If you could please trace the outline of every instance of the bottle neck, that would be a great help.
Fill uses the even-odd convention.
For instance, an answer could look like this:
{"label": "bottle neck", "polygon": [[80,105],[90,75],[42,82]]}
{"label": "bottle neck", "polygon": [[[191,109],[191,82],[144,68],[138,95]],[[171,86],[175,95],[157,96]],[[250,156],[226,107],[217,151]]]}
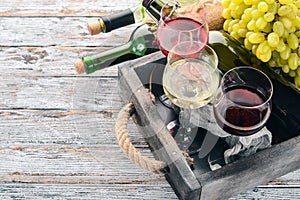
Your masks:
{"label": "bottle neck", "polygon": [[102,16],[100,19],[103,23],[106,29],[101,32],[109,32],[116,29],[132,24],[142,21],[142,20],[145,16],[145,12],[143,7],[141,6],[137,6],[137,7],[124,10],[118,13],[107,16]]}
{"label": "bottle neck", "polygon": [[83,61],[86,68],[86,73],[89,74],[95,72],[95,71],[103,69],[113,65],[113,64],[118,58],[130,53],[131,51],[131,46],[132,42],[129,42],[121,46],[116,47],[112,49],[107,50],[95,55],[87,56],[82,58],[82,62]]}
{"label": "bottle neck", "polygon": [[165,2],[161,0],[143,0],[142,4],[146,9],[146,11],[153,20],[158,23],[158,22],[160,19],[160,13],[162,8],[165,4]]}

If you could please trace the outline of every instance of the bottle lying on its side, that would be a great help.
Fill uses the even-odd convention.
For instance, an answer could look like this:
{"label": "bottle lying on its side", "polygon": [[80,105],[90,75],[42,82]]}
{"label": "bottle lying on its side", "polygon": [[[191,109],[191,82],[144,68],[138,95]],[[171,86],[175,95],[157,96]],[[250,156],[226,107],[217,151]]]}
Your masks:
{"label": "bottle lying on its side", "polygon": [[159,50],[159,49],[155,42],[155,37],[151,29],[148,25],[144,24],[139,26],[133,31],[131,36],[129,40],[126,44],[104,51],[94,55],[84,57],[79,61],[75,63],[75,68],[78,74],[85,73],[89,74],[94,72],[125,61],[134,59],[154,52]]}

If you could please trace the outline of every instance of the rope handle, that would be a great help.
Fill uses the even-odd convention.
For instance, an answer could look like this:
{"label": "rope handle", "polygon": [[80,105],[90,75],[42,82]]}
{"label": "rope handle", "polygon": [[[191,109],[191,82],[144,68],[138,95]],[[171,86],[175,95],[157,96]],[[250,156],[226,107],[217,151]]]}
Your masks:
{"label": "rope handle", "polygon": [[164,168],[167,166],[165,162],[156,160],[152,160],[148,158],[141,155],[141,154],[132,144],[128,134],[127,127],[130,116],[130,115],[134,110],[134,106],[131,102],[122,108],[118,115],[117,120],[115,125],[115,129],[118,142],[120,147],[128,158],[134,163],[141,167],[142,169],[155,173],[162,173],[164,172]]}

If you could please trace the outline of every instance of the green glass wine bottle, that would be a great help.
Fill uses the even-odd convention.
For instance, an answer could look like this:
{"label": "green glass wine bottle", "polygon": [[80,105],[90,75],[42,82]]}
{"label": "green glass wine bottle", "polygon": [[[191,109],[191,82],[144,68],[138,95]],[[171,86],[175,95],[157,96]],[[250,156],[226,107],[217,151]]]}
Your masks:
{"label": "green glass wine bottle", "polygon": [[144,24],[139,26],[133,31],[131,36],[129,40],[126,44],[110,49],[94,55],[84,57],[79,61],[75,63],[75,68],[78,74],[85,73],[89,74],[94,72],[122,62],[149,54],[159,50],[159,48],[155,42],[155,37],[151,29],[148,25]]}

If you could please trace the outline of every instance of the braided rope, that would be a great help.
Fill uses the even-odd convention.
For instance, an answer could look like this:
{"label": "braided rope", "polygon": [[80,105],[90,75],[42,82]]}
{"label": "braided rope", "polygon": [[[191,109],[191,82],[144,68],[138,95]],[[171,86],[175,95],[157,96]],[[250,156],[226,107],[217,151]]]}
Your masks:
{"label": "braided rope", "polygon": [[127,129],[128,119],[129,121],[130,113],[134,110],[134,106],[131,102],[122,108],[118,115],[118,117],[115,125],[115,129],[118,142],[121,148],[128,158],[143,169],[155,173],[161,173],[163,172],[163,168],[166,167],[166,163],[161,161],[153,160],[150,159],[142,156],[140,152],[133,146],[129,137]]}

